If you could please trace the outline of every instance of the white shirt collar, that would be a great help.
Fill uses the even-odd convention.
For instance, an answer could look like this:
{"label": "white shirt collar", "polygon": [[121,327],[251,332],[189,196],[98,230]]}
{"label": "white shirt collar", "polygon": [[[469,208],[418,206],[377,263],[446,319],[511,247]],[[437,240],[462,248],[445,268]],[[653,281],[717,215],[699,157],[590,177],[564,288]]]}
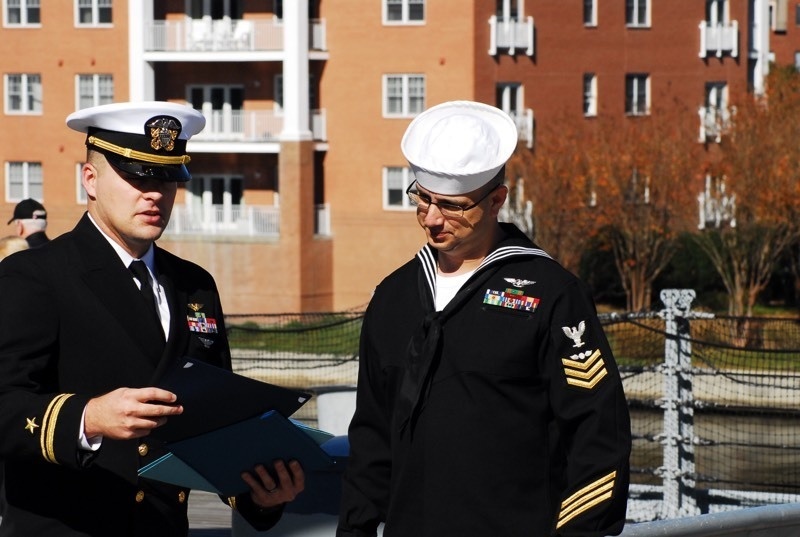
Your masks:
{"label": "white shirt collar", "polygon": [[[136,260],[115,241],[104,232],[97,224],[90,214],[87,213],[91,222],[108,242],[117,254],[123,263],[125,267],[128,267],[132,261]],[[151,244],[148,250],[140,259],[145,262],[152,275],[156,275],[154,257],[154,246]]]}

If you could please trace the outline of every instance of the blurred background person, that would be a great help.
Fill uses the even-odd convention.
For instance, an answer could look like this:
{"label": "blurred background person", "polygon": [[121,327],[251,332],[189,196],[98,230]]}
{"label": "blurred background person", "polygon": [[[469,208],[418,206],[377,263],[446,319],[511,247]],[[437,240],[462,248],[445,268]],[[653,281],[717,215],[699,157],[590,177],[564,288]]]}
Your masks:
{"label": "blurred background person", "polygon": [[26,240],[30,247],[37,247],[47,243],[50,239],[46,236],[47,218],[47,214],[43,204],[33,199],[29,198],[19,202],[15,207],[12,217],[7,224],[16,223],[16,235]]}

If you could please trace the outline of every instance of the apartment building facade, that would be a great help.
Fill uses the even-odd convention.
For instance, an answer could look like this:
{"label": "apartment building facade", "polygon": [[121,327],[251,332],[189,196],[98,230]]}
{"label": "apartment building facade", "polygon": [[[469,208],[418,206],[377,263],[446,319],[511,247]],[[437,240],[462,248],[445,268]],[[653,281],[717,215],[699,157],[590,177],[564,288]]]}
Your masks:
{"label": "apartment building facade", "polygon": [[77,108],[114,101],[159,99],[184,103],[204,112],[208,127],[189,142],[193,180],[180,190],[171,222],[159,245],[206,267],[216,276],[228,313],[264,313],[342,310],[364,306],[379,279],[413,256],[424,240],[403,191],[412,180],[398,144],[410,120],[425,108],[450,99],[474,99],[506,109],[518,125],[521,151],[535,151],[537,131],[561,121],[592,121],[605,113],[621,117],[692,112],[697,122],[698,141],[713,150],[728,117],[727,98],[733,91],[761,91],[770,62],[798,63],[800,3],[777,0],[315,0],[75,0],[45,3],[38,0],[4,0],[0,42],[4,107],[0,149],[4,168],[4,211],[10,216],[15,202],[31,196],[48,208],[51,236],[69,230],[84,210],[85,196],[76,178],[84,153],[82,136],[65,127],[64,118]]}

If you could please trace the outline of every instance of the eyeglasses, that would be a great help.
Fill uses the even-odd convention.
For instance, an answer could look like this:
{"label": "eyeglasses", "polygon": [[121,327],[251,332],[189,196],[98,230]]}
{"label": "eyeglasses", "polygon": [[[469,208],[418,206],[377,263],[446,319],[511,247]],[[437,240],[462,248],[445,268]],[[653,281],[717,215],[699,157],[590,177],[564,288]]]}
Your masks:
{"label": "eyeglasses", "polygon": [[443,202],[433,202],[429,195],[411,189],[416,185],[416,181],[410,184],[406,191],[406,193],[411,203],[417,207],[422,213],[427,213],[431,205],[436,205],[443,216],[451,218],[459,218],[463,217],[464,213],[476,207],[501,185],[497,185],[472,204],[467,206],[463,206],[455,204]]}

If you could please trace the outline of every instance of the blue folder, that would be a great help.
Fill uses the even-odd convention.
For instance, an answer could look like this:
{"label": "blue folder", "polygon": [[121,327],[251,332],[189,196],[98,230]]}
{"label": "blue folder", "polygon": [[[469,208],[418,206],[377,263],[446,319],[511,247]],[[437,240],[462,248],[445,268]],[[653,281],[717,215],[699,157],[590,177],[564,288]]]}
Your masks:
{"label": "blue folder", "polygon": [[[337,453],[332,456],[322,447],[334,436],[329,433],[311,428],[297,421],[288,419],[275,411],[269,411],[260,416],[252,418],[190,438],[167,444],[170,452],[139,470],[139,476],[190,488],[217,493],[223,496],[235,496],[250,489],[240,476],[243,471],[251,471],[257,464],[263,464],[269,468],[275,460],[299,460],[307,476],[322,471],[340,475],[340,470],[337,466]],[[313,486],[306,486],[310,496],[316,494]],[[331,444],[341,454],[341,448]]]}

